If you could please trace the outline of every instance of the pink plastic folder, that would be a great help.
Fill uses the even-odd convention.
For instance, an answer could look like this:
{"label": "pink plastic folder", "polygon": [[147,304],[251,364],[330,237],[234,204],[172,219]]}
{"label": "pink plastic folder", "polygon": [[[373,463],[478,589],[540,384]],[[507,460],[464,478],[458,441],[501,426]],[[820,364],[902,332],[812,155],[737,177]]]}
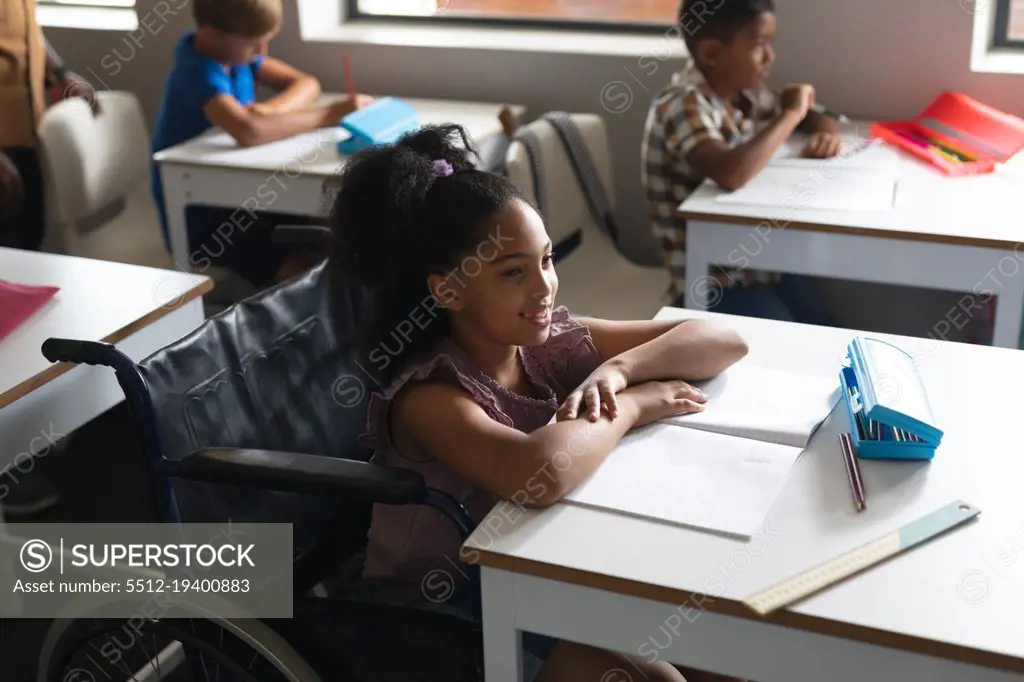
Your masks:
{"label": "pink plastic folder", "polygon": [[0,280],[0,340],[5,338],[40,309],[59,291],[59,287],[22,285]]}

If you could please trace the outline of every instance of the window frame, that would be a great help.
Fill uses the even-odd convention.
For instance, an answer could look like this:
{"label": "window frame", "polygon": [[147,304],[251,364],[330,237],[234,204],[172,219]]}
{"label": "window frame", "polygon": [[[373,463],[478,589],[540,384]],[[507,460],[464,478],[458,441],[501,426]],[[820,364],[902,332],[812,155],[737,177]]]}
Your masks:
{"label": "window frame", "polygon": [[64,8],[75,9],[95,9],[113,11],[119,10],[124,11],[137,11],[138,7],[138,0],[131,0],[131,5],[113,4],[108,4],[86,0],[36,0],[37,6],[42,7]]}
{"label": "window frame", "polygon": [[1011,8],[1013,0],[996,0],[994,26],[993,47],[1024,50],[1024,38],[1012,39],[1009,35]]}
{"label": "window frame", "polygon": [[435,25],[490,28],[519,28],[543,30],[559,30],[598,33],[621,34],[625,33],[657,35],[671,29],[675,22],[663,24],[649,24],[643,23],[619,24],[603,22],[544,19],[452,16],[444,14],[418,16],[396,15],[379,15],[362,12],[359,7],[360,0],[343,0],[346,14],[346,21],[369,21],[422,26],[430,24]]}

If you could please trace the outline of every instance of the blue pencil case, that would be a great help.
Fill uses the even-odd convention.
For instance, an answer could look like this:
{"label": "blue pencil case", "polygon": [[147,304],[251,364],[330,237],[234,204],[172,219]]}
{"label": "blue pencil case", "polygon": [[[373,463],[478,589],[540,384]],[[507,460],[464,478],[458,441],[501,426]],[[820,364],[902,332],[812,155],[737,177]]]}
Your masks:
{"label": "blue pencil case", "polygon": [[389,144],[398,140],[402,135],[417,130],[420,126],[418,113],[411,105],[395,97],[386,97],[375,101],[370,105],[356,111],[342,119],[339,125],[351,135],[347,138],[338,142],[338,152],[343,155],[350,155],[375,144]]}
{"label": "blue pencil case", "polygon": [[851,438],[856,454],[865,459],[932,460],[944,434],[936,425],[926,391],[913,358],[899,347],[882,340],[857,337],[849,345],[845,364],[840,373],[842,392],[850,425]]}

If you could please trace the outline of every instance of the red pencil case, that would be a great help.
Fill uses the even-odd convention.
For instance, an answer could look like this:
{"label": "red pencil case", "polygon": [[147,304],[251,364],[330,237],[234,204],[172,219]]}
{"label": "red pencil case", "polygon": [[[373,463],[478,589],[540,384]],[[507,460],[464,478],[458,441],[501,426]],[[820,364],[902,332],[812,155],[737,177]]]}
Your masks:
{"label": "red pencil case", "polygon": [[[997,164],[1007,161],[1024,148],[1024,119],[998,110],[961,93],[947,92],[941,95],[915,119],[872,123],[870,135],[900,148],[951,175],[967,175],[993,172]],[[919,139],[927,138],[968,159],[955,162]]]}

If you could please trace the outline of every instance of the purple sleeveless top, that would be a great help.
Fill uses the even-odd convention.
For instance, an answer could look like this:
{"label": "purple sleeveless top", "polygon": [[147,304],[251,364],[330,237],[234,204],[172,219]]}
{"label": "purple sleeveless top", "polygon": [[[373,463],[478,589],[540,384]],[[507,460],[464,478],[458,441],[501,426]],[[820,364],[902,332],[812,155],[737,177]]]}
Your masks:
{"label": "purple sleeveless top", "polygon": [[[462,503],[478,524],[498,501],[495,497],[449,469],[444,464],[414,452],[398,453],[389,439],[388,410],[392,398],[409,382],[428,378],[464,388],[493,420],[528,434],[547,424],[565,399],[602,361],[586,327],[572,318],[564,306],[553,310],[549,337],[544,344],[534,347],[520,347],[519,354],[527,378],[541,399],[520,395],[502,386],[475,367],[467,354],[449,338],[435,348],[430,360],[412,365],[397,377],[384,395],[373,394],[369,409],[367,433],[361,439],[362,444],[374,451],[371,461],[387,467],[405,467],[419,472],[429,486],[446,492]],[[431,571],[439,568],[453,571],[451,562],[458,563],[460,540],[454,525],[433,509],[415,505],[399,506],[378,504],[374,506],[364,569],[364,576],[418,584]]]}

